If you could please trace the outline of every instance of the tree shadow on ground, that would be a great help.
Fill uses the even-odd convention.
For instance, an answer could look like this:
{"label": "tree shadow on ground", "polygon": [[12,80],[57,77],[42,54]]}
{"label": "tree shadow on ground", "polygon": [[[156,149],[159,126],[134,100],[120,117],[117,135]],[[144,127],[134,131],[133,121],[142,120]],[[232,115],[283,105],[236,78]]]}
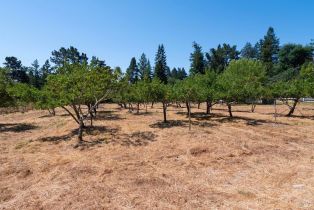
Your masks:
{"label": "tree shadow on ground", "polygon": [[[37,139],[37,141],[46,142],[61,143],[59,142],[66,141],[73,139],[71,138],[78,135],[78,129],[74,129],[68,134],[67,134],[59,136],[54,136],[44,137]],[[100,126],[88,126],[84,128],[84,131],[87,136],[88,135],[94,136],[104,132],[107,132],[114,133],[118,131],[118,129],[116,129]]]}
{"label": "tree shadow on ground", "polygon": [[[214,117],[223,117],[226,115],[215,113],[213,113],[207,114],[203,112],[195,112],[193,113],[192,111],[191,116],[191,118],[193,118],[197,120],[209,120]],[[187,112],[177,112],[176,114],[182,115],[188,117]]]}
{"label": "tree shadow on ground", "polygon": [[56,116],[65,117],[69,116],[71,115],[67,113],[59,114],[56,113]]}
{"label": "tree shadow on ground", "polygon": [[5,124],[0,123],[0,132],[15,132],[17,133],[26,131],[31,130],[38,128],[39,127],[28,123],[3,123]]}
{"label": "tree shadow on ground", "polygon": [[[169,120],[166,122],[162,122],[164,121],[157,122],[150,125],[148,125],[152,128],[158,128],[162,129],[176,127],[188,127],[189,125],[189,121],[187,120]],[[206,122],[202,121],[203,122],[197,121],[191,121],[191,125],[195,126],[206,127],[212,127],[218,125],[210,122]]]}
{"label": "tree shadow on ground", "polygon": [[[298,114],[298,111],[294,111],[296,112],[290,116],[287,116],[287,115],[289,111],[290,110],[286,110],[286,111],[275,114],[278,116],[276,117],[284,117],[288,119],[291,118],[305,119],[314,120],[314,116],[308,116],[304,115],[301,113],[299,112]],[[270,115],[274,116],[274,113],[267,113],[264,115]]]}
{"label": "tree shadow on ground", "polygon": [[53,136],[38,138],[37,141],[46,142],[59,143],[63,141],[67,141],[69,140],[74,136],[78,134],[77,129],[72,130],[69,134],[68,134],[60,136]]}
{"label": "tree shadow on ground", "polygon": [[[125,134],[120,132],[121,128],[116,128],[101,126],[91,126],[84,128],[84,139],[79,148],[89,148],[95,146],[99,146],[103,144],[109,144],[125,146],[145,146],[152,142],[156,141],[156,137],[157,137],[154,133],[149,131],[145,132],[134,132],[130,134]],[[37,141],[46,142],[51,142],[57,144],[63,141],[68,141],[72,139],[72,137],[77,136],[79,130],[75,129],[68,134],[60,136],[42,137],[44,138],[37,139]],[[105,136],[96,139],[91,138],[89,139],[85,137],[101,135],[105,134]]]}
{"label": "tree shadow on ground", "polygon": [[156,135],[152,132],[148,131],[140,132],[142,131],[137,131],[130,134],[121,134],[114,136],[111,141],[110,141],[107,143],[118,144],[122,146],[136,146],[134,147],[141,146],[145,146],[152,142],[156,141],[156,139],[157,135]]}
{"label": "tree shadow on ground", "polygon": [[[234,113],[238,113],[236,112],[245,113],[255,113],[253,112],[252,111],[248,109],[249,110],[235,110],[237,109],[231,111]],[[227,112],[229,110],[226,109],[225,111]]]}
{"label": "tree shadow on ground", "polygon": [[302,115],[304,116],[296,115],[288,116],[284,115],[285,117],[290,118],[306,119],[314,120],[314,116],[306,116]]}
{"label": "tree shadow on ground", "polygon": [[134,115],[143,116],[148,116],[153,115],[153,112],[147,112],[143,111],[138,113],[135,112],[137,111],[133,112]]}
{"label": "tree shadow on ground", "polygon": [[265,124],[276,124],[285,125],[289,125],[288,123],[278,122],[270,120],[258,119],[246,117],[236,116],[232,117],[228,117],[225,116],[223,117],[216,118],[211,120],[214,121],[221,123],[235,122],[244,121],[245,121],[247,125],[253,126],[257,126]]}
{"label": "tree shadow on ground", "polygon": [[84,130],[87,135],[91,135],[93,136],[103,133],[117,134],[120,130],[120,128],[115,128],[104,126],[88,126],[84,128]]}
{"label": "tree shadow on ground", "polygon": [[40,118],[47,118],[56,117],[54,115],[50,114],[46,114],[39,117]]}
{"label": "tree shadow on ground", "polygon": [[[211,124],[206,126],[213,126],[218,125],[214,123],[230,123],[234,122],[245,121],[247,125],[256,126],[266,124],[275,124],[288,125],[290,124],[279,122],[277,122],[270,120],[257,119],[253,118],[237,116],[230,117],[220,113],[213,113],[209,114],[197,112],[193,113],[191,113],[191,118],[195,119],[198,121],[193,121],[192,124],[202,126],[202,122],[199,121],[207,121],[207,120],[211,122]],[[184,115],[186,115],[186,112],[177,112],[177,114]],[[185,122],[187,121],[182,121]]]}
{"label": "tree shadow on ground", "polygon": [[158,128],[162,129],[166,128],[179,127],[184,127],[185,125],[184,121],[180,120],[169,120],[166,122],[162,122],[164,121],[157,122],[150,125],[149,126],[149,127],[154,128]]}
{"label": "tree shadow on ground", "polygon": [[143,132],[138,131],[130,134],[124,134],[119,132],[115,129],[110,129],[112,130],[108,133],[110,137],[103,137],[95,140],[87,141],[83,141],[81,147],[89,148],[95,146],[99,146],[102,144],[106,144],[106,145],[110,144],[124,146],[128,147],[132,146],[136,147],[141,146],[146,146],[150,143],[156,141],[156,137],[157,137],[154,133],[149,131]]}
{"label": "tree shadow on ground", "polygon": [[118,111],[98,111],[96,115],[96,118],[93,119],[97,121],[100,120],[121,120],[126,118],[121,118],[119,114],[116,114],[114,113]]}

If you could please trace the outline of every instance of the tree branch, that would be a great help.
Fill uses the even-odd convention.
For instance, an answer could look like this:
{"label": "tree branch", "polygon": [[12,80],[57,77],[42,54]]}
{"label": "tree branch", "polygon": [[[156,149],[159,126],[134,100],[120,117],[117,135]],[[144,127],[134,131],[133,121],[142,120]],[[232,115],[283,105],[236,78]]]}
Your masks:
{"label": "tree branch", "polygon": [[64,106],[61,106],[65,111],[69,113],[72,118],[79,124],[80,124],[78,119],[76,119],[74,115]]}

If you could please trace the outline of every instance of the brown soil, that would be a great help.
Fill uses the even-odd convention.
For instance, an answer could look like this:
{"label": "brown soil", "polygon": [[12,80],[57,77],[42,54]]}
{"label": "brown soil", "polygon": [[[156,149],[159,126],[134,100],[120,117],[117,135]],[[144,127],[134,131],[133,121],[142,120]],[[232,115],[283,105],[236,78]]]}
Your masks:
{"label": "brown soil", "polygon": [[[236,106],[233,119],[228,118],[226,106],[216,105],[212,115],[204,115],[205,104],[200,109],[192,108],[192,130],[188,131],[188,121],[184,108],[169,107],[168,115],[169,123],[162,123],[162,106],[158,104],[146,114],[143,107],[138,116],[114,105],[106,105],[101,106],[98,119],[94,121],[94,128],[88,128],[84,135],[84,146],[74,150],[73,146],[76,142],[76,123],[59,108],[55,117],[49,116],[47,111],[32,111],[0,115],[0,209],[314,209],[314,119],[308,116],[314,116],[314,106],[309,104],[299,106],[296,111],[297,117],[288,118],[283,116],[278,117],[275,123],[273,116],[273,106],[257,106],[255,113],[250,113],[250,106]],[[278,106],[278,112],[285,112],[286,106]]]}

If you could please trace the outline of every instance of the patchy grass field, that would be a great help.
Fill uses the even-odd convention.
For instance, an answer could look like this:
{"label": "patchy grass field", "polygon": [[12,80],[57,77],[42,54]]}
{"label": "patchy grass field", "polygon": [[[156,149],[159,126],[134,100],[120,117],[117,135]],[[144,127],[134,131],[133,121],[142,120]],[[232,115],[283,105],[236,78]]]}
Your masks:
{"label": "patchy grass field", "polygon": [[[168,115],[169,123],[163,125],[161,105],[157,105],[147,113],[143,109],[139,115],[130,113],[114,104],[110,105],[106,104],[101,106],[98,118],[94,123],[95,127],[87,131],[84,136],[86,146],[80,149],[72,148],[76,141],[75,130],[77,126],[73,120],[61,110],[57,110],[57,116],[51,118],[46,111],[29,111],[25,113],[14,113],[0,116],[0,209],[182,209],[314,209],[314,119],[300,115],[314,116],[314,106],[307,104],[298,107],[296,113],[299,117],[288,118],[281,116],[274,123],[273,106],[257,106],[255,113],[249,113],[250,106],[234,106],[234,119],[227,118],[226,106],[215,105],[212,115],[204,115],[204,103],[199,110],[193,107],[192,130],[188,131],[188,122],[184,108],[169,107]],[[282,112],[287,108],[279,105],[278,112]]]}

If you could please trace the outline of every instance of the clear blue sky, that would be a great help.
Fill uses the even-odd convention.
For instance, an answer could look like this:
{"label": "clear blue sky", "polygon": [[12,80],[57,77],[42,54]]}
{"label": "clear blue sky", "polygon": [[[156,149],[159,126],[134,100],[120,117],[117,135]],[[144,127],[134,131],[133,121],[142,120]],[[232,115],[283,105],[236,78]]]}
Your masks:
{"label": "clear blue sky", "polygon": [[158,44],[163,43],[165,47],[169,66],[189,68],[189,56],[192,50],[192,42],[197,41],[205,52],[223,42],[235,44],[240,48],[248,41],[254,43],[264,36],[268,27],[273,26],[277,35],[280,39],[281,44],[289,42],[307,44],[314,35],[314,0],[195,0],[63,0],[2,0],[0,4],[0,61],[2,65],[5,56],[15,56],[22,60],[24,65],[29,65],[37,58],[41,65],[50,55],[52,50],[72,45],[89,56],[95,55],[105,60],[108,66],[121,66],[124,71],[132,57],[139,57],[142,52],[146,53],[152,63]]}

